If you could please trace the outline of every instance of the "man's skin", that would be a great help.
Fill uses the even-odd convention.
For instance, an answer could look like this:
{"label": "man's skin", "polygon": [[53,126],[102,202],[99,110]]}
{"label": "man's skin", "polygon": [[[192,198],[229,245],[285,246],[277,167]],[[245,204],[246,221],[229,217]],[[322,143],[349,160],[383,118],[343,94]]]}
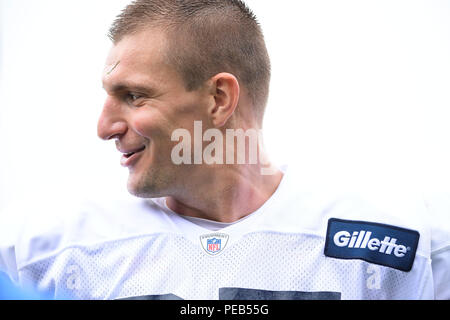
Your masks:
{"label": "man's skin", "polygon": [[207,219],[222,222],[235,222],[260,208],[274,193],[281,181],[283,174],[277,170],[271,175],[261,175],[261,167],[267,167],[267,162],[249,165],[175,165],[171,158],[171,151],[179,142],[171,141],[172,132],[180,128],[187,129],[194,137],[194,121],[202,121],[203,131],[213,127],[225,133],[225,129],[260,129],[260,125],[253,115],[253,108],[244,88],[232,74],[222,73],[215,75],[196,90],[188,92],[181,77],[174,68],[166,63],[164,56],[167,42],[163,31],[152,27],[134,34],[126,36],[113,46],[107,59],[102,85],[108,94],[98,124],[98,136],[105,140],[115,140],[118,150],[124,154],[139,151],[129,158],[122,157],[122,165],[129,168],[128,190],[131,194],[144,198],[166,197],[166,202],[170,209],[182,215]]}

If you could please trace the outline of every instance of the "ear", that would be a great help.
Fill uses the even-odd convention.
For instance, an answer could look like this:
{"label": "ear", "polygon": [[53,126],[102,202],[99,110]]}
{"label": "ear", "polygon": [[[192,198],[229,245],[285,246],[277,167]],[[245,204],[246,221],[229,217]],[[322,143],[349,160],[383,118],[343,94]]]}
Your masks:
{"label": "ear", "polygon": [[220,73],[210,79],[211,87],[211,93],[214,97],[214,103],[208,111],[213,124],[217,128],[223,127],[234,113],[238,104],[240,95],[240,88],[239,83],[236,77],[229,73]]}

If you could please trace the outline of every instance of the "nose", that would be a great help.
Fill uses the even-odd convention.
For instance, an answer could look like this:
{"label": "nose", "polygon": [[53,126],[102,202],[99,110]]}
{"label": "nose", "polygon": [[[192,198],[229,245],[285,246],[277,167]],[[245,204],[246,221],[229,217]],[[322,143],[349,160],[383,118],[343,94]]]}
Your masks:
{"label": "nose", "polygon": [[98,121],[97,129],[97,133],[100,138],[104,140],[110,140],[121,136],[125,134],[127,130],[127,124],[120,111],[120,106],[112,97],[108,97],[105,102],[102,112]]}

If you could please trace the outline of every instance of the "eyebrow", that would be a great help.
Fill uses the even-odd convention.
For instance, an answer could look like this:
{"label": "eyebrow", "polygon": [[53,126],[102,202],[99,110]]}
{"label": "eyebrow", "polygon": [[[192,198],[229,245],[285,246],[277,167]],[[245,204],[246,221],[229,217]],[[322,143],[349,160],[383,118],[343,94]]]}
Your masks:
{"label": "eyebrow", "polygon": [[[153,88],[140,85],[131,83],[122,82],[120,83],[114,84],[111,88],[111,92],[116,93],[118,93],[126,91],[134,91],[151,95],[155,93],[155,91]],[[105,85],[103,85],[103,88],[105,88]]]}

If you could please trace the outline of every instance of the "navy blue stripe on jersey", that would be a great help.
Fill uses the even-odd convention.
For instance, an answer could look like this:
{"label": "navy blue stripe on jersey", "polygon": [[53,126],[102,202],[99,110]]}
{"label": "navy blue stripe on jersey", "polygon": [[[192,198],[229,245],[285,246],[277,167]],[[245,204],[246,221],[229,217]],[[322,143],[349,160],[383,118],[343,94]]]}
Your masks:
{"label": "navy blue stripe on jersey", "polygon": [[141,296],[125,298],[116,300],[139,300],[152,301],[169,300],[173,301],[178,300],[183,300],[183,299],[173,294],[166,294],[164,295],[153,295]]}
{"label": "navy blue stripe on jersey", "polygon": [[219,288],[219,299],[222,300],[341,300],[341,293],[337,292],[311,292],[289,291],[274,291],[253,289],[235,288]]}

